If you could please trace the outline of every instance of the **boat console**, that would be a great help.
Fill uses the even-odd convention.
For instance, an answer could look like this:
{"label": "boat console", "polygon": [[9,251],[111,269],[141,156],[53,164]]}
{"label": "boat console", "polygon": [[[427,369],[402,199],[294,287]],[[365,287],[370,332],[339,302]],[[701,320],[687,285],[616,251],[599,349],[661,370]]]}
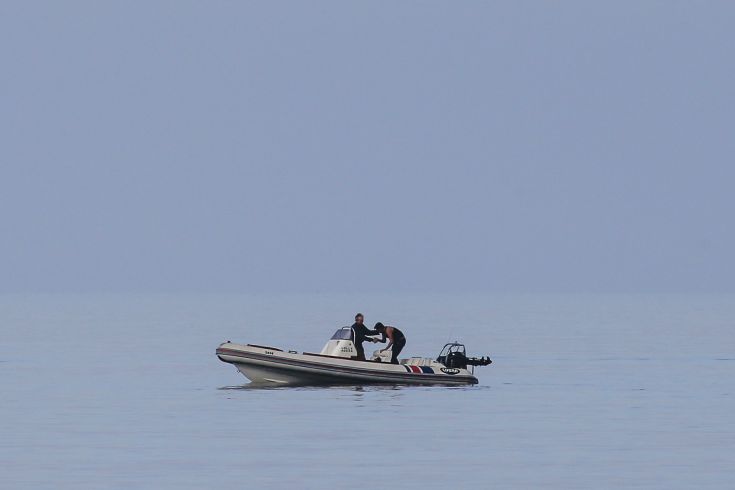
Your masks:
{"label": "boat console", "polygon": [[337,330],[335,333],[325,345],[319,355],[348,358],[356,358],[357,351],[354,344],[355,333],[351,327],[344,327]]}

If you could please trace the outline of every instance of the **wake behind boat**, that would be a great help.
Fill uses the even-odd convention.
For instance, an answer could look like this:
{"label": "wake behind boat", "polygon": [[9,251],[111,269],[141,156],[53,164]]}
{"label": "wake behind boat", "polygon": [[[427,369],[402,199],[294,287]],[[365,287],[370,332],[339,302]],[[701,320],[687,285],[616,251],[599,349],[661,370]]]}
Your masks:
{"label": "wake behind boat", "polygon": [[358,360],[358,353],[354,343],[355,333],[351,326],[338,329],[319,354],[304,352],[300,354],[292,350],[287,351],[277,348],[252,344],[222,343],[215,351],[221,361],[232,364],[245,376],[253,382],[288,384],[350,384],[381,383],[404,384],[445,384],[450,385],[475,384],[479,381],[474,375],[474,367],[487,365],[492,362],[488,357],[474,358],[467,357],[465,346],[457,342],[445,344],[437,358],[413,357],[399,360],[398,364],[390,364],[390,352],[375,351],[371,360]]}

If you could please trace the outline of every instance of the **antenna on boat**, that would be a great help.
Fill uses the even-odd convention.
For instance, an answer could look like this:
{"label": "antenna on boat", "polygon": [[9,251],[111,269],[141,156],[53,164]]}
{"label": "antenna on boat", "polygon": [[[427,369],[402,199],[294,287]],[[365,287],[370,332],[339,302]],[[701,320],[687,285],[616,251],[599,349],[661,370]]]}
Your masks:
{"label": "antenna on boat", "polygon": [[[450,330],[449,334],[447,338],[446,343],[451,343],[451,340],[454,335],[455,328],[453,325]],[[456,344],[456,341],[455,342]]]}

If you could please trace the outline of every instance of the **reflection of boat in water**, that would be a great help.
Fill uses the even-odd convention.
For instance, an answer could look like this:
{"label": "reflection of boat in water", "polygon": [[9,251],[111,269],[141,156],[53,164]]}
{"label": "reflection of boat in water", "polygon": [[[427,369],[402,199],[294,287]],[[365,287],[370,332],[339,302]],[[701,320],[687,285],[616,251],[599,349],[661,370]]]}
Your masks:
{"label": "reflection of boat in water", "polygon": [[474,384],[478,382],[474,374],[474,367],[491,364],[490,358],[468,358],[464,345],[456,342],[446,344],[436,359],[414,357],[400,360],[398,364],[389,364],[390,356],[376,351],[370,361],[357,360],[357,351],[354,344],[354,332],[350,326],[338,329],[319,354],[283,350],[276,348],[250,344],[245,345],[228,342],[223,343],[215,351],[220,360],[232,364],[251,381],[290,384],[353,384],[376,383],[411,384]]}

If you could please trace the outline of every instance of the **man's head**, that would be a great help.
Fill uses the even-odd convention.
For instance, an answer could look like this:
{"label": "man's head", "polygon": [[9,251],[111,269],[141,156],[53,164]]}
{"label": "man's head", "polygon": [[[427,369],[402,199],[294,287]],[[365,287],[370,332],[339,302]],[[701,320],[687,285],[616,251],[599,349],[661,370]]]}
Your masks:
{"label": "man's head", "polygon": [[357,313],[355,316],[355,323],[359,324],[363,324],[364,320],[363,314],[361,313]]}
{"label": "man's head", "polygon": [[381,332],[385,331],[385,326],[380,322],[379,322],[375,324],[374,329],[375,330],[379,332]]}

